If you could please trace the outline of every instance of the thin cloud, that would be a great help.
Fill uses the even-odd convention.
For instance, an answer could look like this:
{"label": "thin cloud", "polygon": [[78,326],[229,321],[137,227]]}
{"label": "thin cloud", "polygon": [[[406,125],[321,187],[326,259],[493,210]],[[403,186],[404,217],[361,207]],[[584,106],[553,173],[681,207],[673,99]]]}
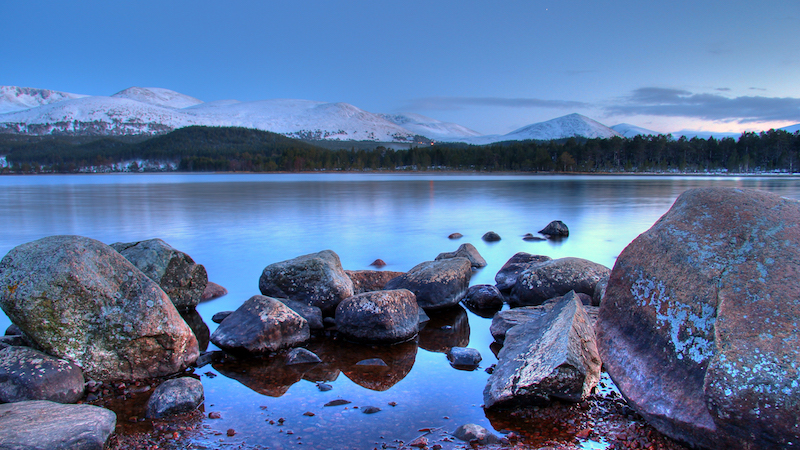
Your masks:
{"label": "thin cloud", "polygon": [[800,98],[751,96],[728,97],[718,94],[696,94],[685,90],[651,87],[636,89],[618,104],[607,107],[606,111],[611,114],[628,115],[642,115],[697,118],[706,120],[743,123],[777,121],[800,121]]}
{"label": "thin cloud", "polygon": [[560,109],[579,108],[589,106],[586,103],[574,101],[556,100],[548,100],[532,98],[513,98],[491,97],[429,97],[427,98],[413,99],[408,104],[404,105],[403,109],[408,110],[458,110],[476,106],[483,107],[528,108],[543,108]]}
{"label": "thin cloud", "polygon": [[715,88],[716,91],[727,92],[731,91],[733,89],[725,87],[720,87],[722,88]]}

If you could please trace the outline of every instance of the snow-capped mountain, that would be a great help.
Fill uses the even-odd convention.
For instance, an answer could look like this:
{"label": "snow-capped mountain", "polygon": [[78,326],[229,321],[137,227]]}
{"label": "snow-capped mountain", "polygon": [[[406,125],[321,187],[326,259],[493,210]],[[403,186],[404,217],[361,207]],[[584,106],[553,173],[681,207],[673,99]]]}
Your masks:
{"label": "snow-capped mountain", "polygon": [[0,114],[17,111],[21,111],[39,106],[76,98],[85,97],[84,95],[74,94],[50,90],[12,86],[0,86]]}
{"label": "snow-capped mountain", "polygon": [[523,127],[504,135],[487,135],[456,140],[460,142],[464,142],[476,145],[484,145],[499,142],[518,140],[553,140],[574,137],[597,138],[608,138],[621,135],[608,127],[580,114],[574,113],[543,122],[533,124]]}
{"label": "snow-capped mountain", "polygon": [[159,88],[152,88],[130,87],[111,96],[117,98],[125,98],[156,106],[177,109],[193,106],[203,103],[201,100],[167,89]]}
{"label": "snow-capped mountain", "polygon": [[628,138],[632,138],[638,135],[647,136],[651,135],[656,136],[666,133],[661,133],[626,123],[622,123],[609,127],[624,137]]}
{"label": "snow-capped mountain", "polygon": [[442,122],[422,115],[411,113],[403,113],[399,114],[379,114],[381,117],[414,133],[434,140],[445,141],[457,138],[481,136],[481,134],[475,131],[454,123]]}

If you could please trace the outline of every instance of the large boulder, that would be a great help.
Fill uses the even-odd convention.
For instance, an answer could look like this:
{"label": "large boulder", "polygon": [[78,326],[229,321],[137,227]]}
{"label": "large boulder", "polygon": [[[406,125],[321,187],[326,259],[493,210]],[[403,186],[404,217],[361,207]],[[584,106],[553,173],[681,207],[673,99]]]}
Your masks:
{"label": "large boulder", "polygon": [[514,286],[521,273],[535,264],[552,260],[551,256],[535,255],[524,252],[518,252],[509,259],[502,267],[495,276],[495,280],[497,288],[502,291],[510,291]]}
{"label": "large boulder", "polygon": [[79,367],[67,361],[53,357],[33,349],[25,347],[8,347],[0,351],[0,403],[6,403],[30,400],[47,400],[62,403],[75,403],[83,396],[85,383],[83,373]]}
{"label": "large boulder", "polygon": [[263,271],[259,281],[259,289],[263,295],[278,298],[287,298],[304,302],[310,305],[319,307],[325,316],[332,316],[338,303],[342,300],[354,294],[353,283],[344,271],[339,258],[337,254],[329,249],[317,253],[305,255],[292,259],[268,265]]}
{"label": "large boulder", "polygon": [[405,274],[390,280],[385,286],[385,290],[402,289],[407,289],[415,294],[418,305],[422,308],[428,310],[444,309],[457,305],[466,292],[472,272],[471,264],[469,259],[458,257],[434,261],[420,263]]}
{"label": "large boulder", "polygon": [[555,399],[577,402],[586,398],[599,380],[601,364],[595,341],[595,334],[578,296],[572,291],[554,303],[551,311],[544,315],[512,328],[506,332],[504,345],[499,354],[497,364],[484,389],[484,403],[486,408],[503,408],[534,404],[546,404]]}
{"label": "large boulder", "polygon": [[310,330],[314,331],[323,329],[324,327],[323,319],[321,310],[317,307],[309,305],[306,303],[289,299],[277,298],[277,300],[284,304],[305,319],[308,323]]}
{"label": "large boulder", "polygon": [[487,263],[474,246],[468,242],[460,246],[456,251],[441,253],[434,259],[437,260],[447,259],[457,257],[463,257],[469,259],[473,268],[480,268],[485,267]]}
{"label": "large boulder", "polygon": [[181,371],[193,362],[199,355],[197,339],[162,289],[120,254],[99,241],[79,236],[52,236],[19,246],[11,250],[0,262],[0,305],[7,315],[40,349],[49,354],[78,364],[88,376],[96,380],[125,379],[130,380],[163,376]]}
{"label": "large boulder", "polygon": [[686,191],[654,226],[634,240],[618,257],[600,307],[599,346],[607,370],[630,405],[663,433],[696,447],[757,449],[766,448],[788,448],[800,442],[800,338],[797,319],[800,313],[800,209],[798,202],[764,192],[724,188],[706,188]]}
{"label": "large boulder", "polygon": [[210,340],[220,348],[228,352],[241,353],[267,353],[300,345],[310,339],[310,331],[308,323],[304,318],[279,300],[264,296],[256,295],[247,300],[235,311],[225,318],[211,336]]}
{"label": "large boulder", "polygon": [[401,275],[403,275],[403,272],[378,270],[363,270],[355,271],[345,270],[345,272],[349,277],[353,283],[354,295],[366,292],[382,290],[388,281]]}
{"label": "large boulder", "polygon": [[490,328],[490,333],[496,341],[500,343],[504,342],[507,331],[513,327],[541,317],[549,313],[555,303],[560,297],[540,305],[516,308],[500,311],[493,316]]}
{"label": "large boulder", "polygon": [[338,331],[348,339],[360,342],[371,343],[395,343],[405,341],[414,337],[418,332],[419,310],[414,294],[405,289],[368,292],[356,295],[342,301],[337,307],[335,318]]}
{"label": "large boulder", "polygon": [[179,310],[186,310],[196,307],[201,300],[208,283],[208,278],[206,270],[202,265],[196,264],[190,256],[183,252],[176,250],[161,239],[151,239],[143,241],[128,243],[115,243],[110,245],[161,287]]}
{"label": "large boulder", "polygon": [[114,412],[100,407],[88,405],[68,405],[43,400],[39,401],[26,401],[0,405],[0,448],[17,450],[28,449],[54,449],[99,450],[106,448],[106,444],[116,425],[116,416]]}
{"label": "large boulder", "polygon": [[520,274],[510,294],[509,303],[512,307],[538,305],[549,299],[564,295],[571,291],[582,293],[592,296],[598,282],[609,273],[609,269],[602,265],[584,259],[572,257],[566,257],[532,265]]}

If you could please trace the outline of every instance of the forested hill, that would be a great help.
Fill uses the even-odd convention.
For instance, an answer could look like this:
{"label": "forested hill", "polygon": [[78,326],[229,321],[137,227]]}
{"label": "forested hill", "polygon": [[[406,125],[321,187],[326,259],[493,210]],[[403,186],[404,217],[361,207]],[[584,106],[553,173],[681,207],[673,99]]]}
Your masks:
{"label": "forested hill", "polygon": [[763,172],[797,172],[800,158],[800,134],[777,130],[758,133],[744,133],[737,139],[674,139],[669,136],[638,136],[633,138],[571,139],[556,141],[514,141],[483,146],[456,144],[425,145],[408,149],[392,149],[373,143],[342,141],[339,149],[328,149],[273,133],[245,128],[207,127],[187,127],[159,136],[143,140],[135,138],[39,137],[0,134],[0,172],[8,173],[137,171],[150,170],[288,172],[306,171],[419,170],[508,171],[535,172],[716,172],[723,171],[740,173]]}

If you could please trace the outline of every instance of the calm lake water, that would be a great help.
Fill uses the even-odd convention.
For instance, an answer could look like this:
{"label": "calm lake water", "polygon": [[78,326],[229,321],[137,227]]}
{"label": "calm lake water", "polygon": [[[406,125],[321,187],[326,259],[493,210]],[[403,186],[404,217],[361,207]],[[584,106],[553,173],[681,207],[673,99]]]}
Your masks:
{"label": "calm lake water", "polygon": [[[611,267],[623,248],[665,213],[679,194],[692,187],[724,186],[768,190],[789,198],[800,199],[800,178],[788,177],[549,176],[314,174],[293,175],[197,174],[0,176],[0,256],[21,243],[56,234],[82,235],[108,243],[161,238],[207,267],[210,279],[228,288],[228,296],[199,305],[198,312],[212,333],[216,326],[210,319],[215,312],[234,309],[258,291],[258,279],[265,265],[326,249],[336,251],[346,269],[362,270],[379,257],[388,263],[384,270],[403,271],[468,242],[473,244],[489,264],[473,274],[471,284],[494,284],[494,275],[513,254],[520,251],[557,257],[578,256]],[[481,407],[487,367],[497,361],[491,350],[490,321],[462,308],[434,317],[415,342],[389,347],[363,347],[319,341],[310,345],[326,362],[307,373],[286,371],[267,359],[248,364],[212,364],[197,370],[205,386],[205,411],[219,411],[223,418],[202,422],[225,443],[269,446],[273,448],[334,448],[368,448],[397,439],[412,440],[421,428],[441,427],[449,431],[470,422],[494,429]],[[474,347],[484,356],[480,369],[470,372],[451,368],[443,351],[454,345]],[[571,237],[559,242],[523,242],[524,233],[535,233],[552,220],[562,220],[570,227]],[[372,357],[381,357],[390,367],[377,371],[357,370],[354,363]],[[496,231],[503,239],[495,243],[482,242],[481,236],[488,231]],[[324,407],[325,403],[340,398],[353,402],[348,406]],[[382,412],[363,415],[363,406],[378,406]],[[0,312],[0,332],[11,322]],[[455,231],[465,236],[457,241],[447,239]],[[321,392],[318,382],[328,383],[333,389]],[[237,431],[234,437],[225,435],[230,427]]]}

